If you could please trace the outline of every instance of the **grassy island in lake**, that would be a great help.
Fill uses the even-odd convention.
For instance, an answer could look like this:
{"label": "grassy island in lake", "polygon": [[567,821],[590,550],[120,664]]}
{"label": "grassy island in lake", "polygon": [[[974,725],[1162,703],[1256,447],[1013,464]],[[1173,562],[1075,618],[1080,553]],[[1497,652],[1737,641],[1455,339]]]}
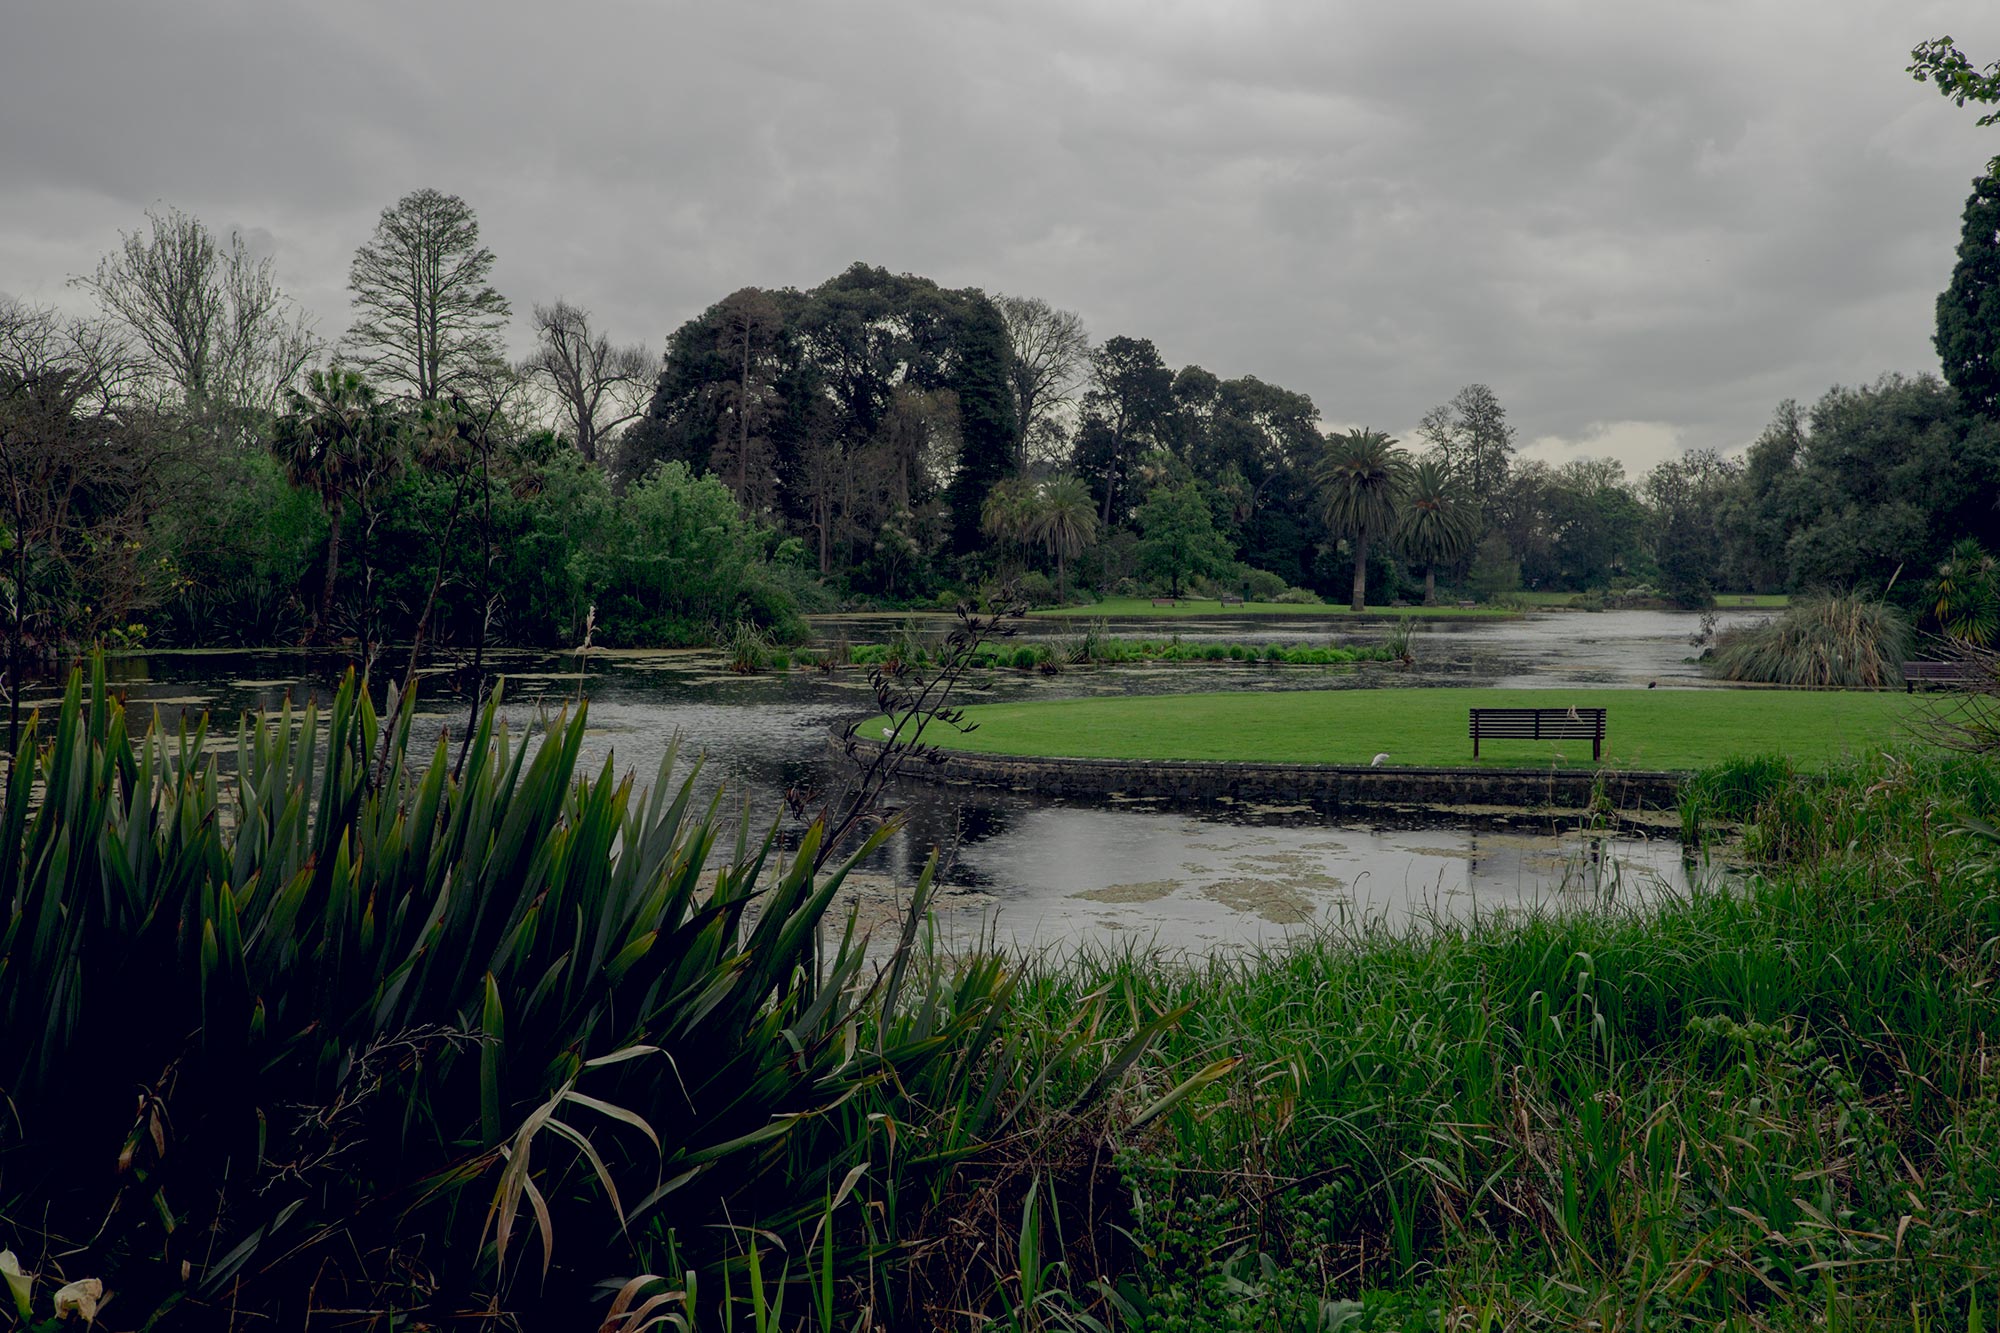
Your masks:
{"label": "grassy island in lake", "polygon": [[[1250,760],[1366,764],[1380,752],[1394,765],[1472,765],[1467,712],[1472,707],[1603,707],[1608,709],[1605,766],[1666,770],[1695,768],[1734,756],[1780,753],[1808,763],[1876,749],[1907,736],[1911,723],[1929,714],[1926,700],[1889,692],[1734,690],[1396,688],[1233,692],[995,703],[965,710],[978,730],[939,738],[947,747],[975,752],[1141,760]],[[1479,767],[1590,764],[1588,741],[1482,740]]]}

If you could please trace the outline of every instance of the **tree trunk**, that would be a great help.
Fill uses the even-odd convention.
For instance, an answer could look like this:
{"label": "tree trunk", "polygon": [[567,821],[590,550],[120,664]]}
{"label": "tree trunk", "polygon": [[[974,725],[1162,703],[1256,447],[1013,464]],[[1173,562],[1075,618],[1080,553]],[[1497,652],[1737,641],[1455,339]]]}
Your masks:
{"label": "tree trunk", "polygon": [[1350,611],[1356,613],[1364,611],[1366,590],[1366,563],[1368,548],[1368,538],[1363,534],[1355,539],[1355,562],[1351,598]]}
{"label": "tree trunk", "polygon": [[738,411],[738,461],[736,494],[739,505],[747,511],[747,399],[751,354],[750,322],[746,317],[744,328],[743,353],[739,384]]}
{"label": "tree trunk", "polygon": [[1059,549],[1057,554],[1059,577],[1059,605],[1067,606],[1066,587],[1066,562],[1063,552]]}
{"label": "tree trunk", "polygon": [[329,528],[325,574],[320,604],[307,641],[314,646],[324,642],[331,616],[339,568],[341,528],[345,505],[337,502],[329,511]]}
{"label": "tree trunk", "polygon": [[594,465],[599,461],[597,440],[592,412],[580,404],[573,404],[577,419],[577,442],[579,451],[587,464]]}
{"label": "tree trunk", "polygon": [[1434,606],[1436,601],[1434,570],[1434,565],[1426,565],[1424,606]]}

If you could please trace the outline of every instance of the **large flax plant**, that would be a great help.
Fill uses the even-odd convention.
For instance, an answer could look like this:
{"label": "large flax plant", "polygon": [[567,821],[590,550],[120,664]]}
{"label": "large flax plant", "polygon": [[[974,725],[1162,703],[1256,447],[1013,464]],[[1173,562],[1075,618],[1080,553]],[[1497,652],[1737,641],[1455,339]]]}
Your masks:
{"label": "large flax plant", "polygon": [[409,753],[407,709],[383,721],[350,677],[330,705],[244,719],[231,745],[215,745],[202,726],[133,739],[99,672],[89,689],[72,677],[51,733],[30,733],[12,759],[0,824],[0,1238],[43,1284],[98,1278],[122,1326],[218,1326],[225,1310],[298,1327],[313,1311],[550,1314],[582,1327],[606,1289],[651,1263],[643,1237],[673,1236],[676,1264],[698,1268],[733,1248],[724,1219],[770,1226],[817,1211],[851,1165],[839,1134],[796,1132],[860,1097],[974,1079],[1003,987],[996,971],[943,987],[904,982],[908,930],[891,971],[916,999],[887,1000],[852,935],[821,943],[822,918],[852,859],[817,879],[818,826],[788,858],[741,826],[732,843],[667,757],[649,794],[612,770],[578,774],[583,709],[533,746],[511,739],[488,706],[456,780],[442,741],[428,757]]}

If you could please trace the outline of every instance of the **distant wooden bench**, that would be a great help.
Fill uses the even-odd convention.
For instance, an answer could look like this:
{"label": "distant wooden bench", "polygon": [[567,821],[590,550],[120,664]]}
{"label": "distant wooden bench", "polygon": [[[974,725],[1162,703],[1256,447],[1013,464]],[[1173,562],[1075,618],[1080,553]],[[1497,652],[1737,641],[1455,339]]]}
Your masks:
{"label": "distant wooden bench", "polygon": [[1178,605],[1178,600],[1174,598],[1152,598],[1152,605],[1158,607],[1162,606],[1171,607]]}
{"label": "distant wooden bench", "polygon": [[1238,596],[1233,596],[1223,595],[1219,597],[1219,604],[1223,606],[1241,606],[1245,605],[1245,598]]}
{"label": "distant wooden bench", "polygon": [[1474,708],[1470,710],[1470,730],[1474,759],[1479,758],[1481,739],[1590,739],[1593,743],[1593,761],[1601,759],[1601,750],[1606,731],[1606,709],[1601,707],[1571,708]]}
{"label": "distant wooden bench", "polygon": [[1900,667],[1906,683],[1906,693],[1913,693],[1919,682],[1949,687],[1969,685],[1979,680],[1981,673],[1975,665],[1968,662],[1949,660],[1913,660],[1903,662]]}

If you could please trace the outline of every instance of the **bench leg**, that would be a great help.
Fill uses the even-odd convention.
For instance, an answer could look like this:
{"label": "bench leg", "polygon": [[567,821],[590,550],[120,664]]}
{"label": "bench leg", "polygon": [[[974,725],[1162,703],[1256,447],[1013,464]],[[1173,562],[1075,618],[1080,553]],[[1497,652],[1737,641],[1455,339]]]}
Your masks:
{"label": "bench leg", "polygon": [[1473,747],[1473,756],[1476,760],[1479,756],[1479,744],[1480,740],[1479,733],[1475,730],[1472,735]]}

